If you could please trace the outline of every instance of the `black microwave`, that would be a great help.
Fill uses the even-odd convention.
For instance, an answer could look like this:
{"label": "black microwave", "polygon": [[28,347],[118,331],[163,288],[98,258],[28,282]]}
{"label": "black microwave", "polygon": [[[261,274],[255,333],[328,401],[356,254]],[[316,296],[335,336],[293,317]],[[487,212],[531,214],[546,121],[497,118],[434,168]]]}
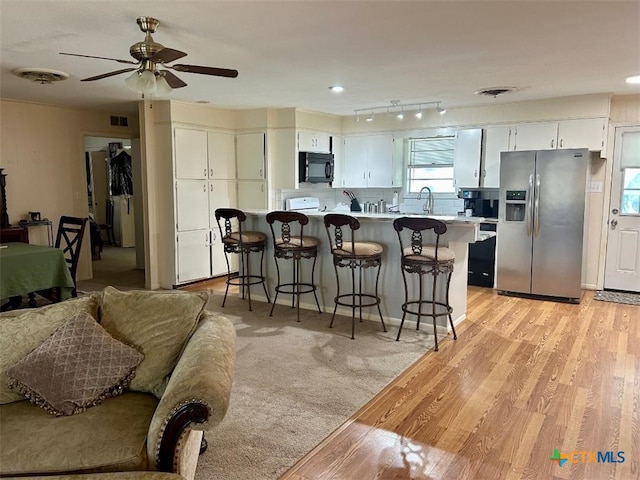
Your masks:
{"label": "black microwave", "polygon": [[316,183],[332,183],[334,178],[334,155],[329,153],[303,152],[299,152],[299,182]]}

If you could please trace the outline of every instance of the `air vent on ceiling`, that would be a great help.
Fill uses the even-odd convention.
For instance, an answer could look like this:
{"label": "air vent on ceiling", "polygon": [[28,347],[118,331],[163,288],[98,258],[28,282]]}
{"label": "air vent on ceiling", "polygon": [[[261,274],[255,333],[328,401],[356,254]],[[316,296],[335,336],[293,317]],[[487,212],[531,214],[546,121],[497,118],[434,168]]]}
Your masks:
{"label": "air vent on ceiling", "polygon": [[495,98],[496,97],[516,91],[516,87],[500,86],[502,87],[490,87],[481,89],[476,91],[475,94],[479,95],[490,96]]}
{"label": "air vent on ceiling", "polygon": [[127,127],[128,125],[128,117],[124,117],[111,115],[110,118],[110,125],[112,126],[116,126]]}
{"label": "air vent on ceiling", "polygon": [[13,70],[12,73],[19,77],[42,84],[52,84],[52,83],[65,80],[69,78],[69,74],[61,71],[49,69],[32,67],[28,67],[24,68],[18,68]]}

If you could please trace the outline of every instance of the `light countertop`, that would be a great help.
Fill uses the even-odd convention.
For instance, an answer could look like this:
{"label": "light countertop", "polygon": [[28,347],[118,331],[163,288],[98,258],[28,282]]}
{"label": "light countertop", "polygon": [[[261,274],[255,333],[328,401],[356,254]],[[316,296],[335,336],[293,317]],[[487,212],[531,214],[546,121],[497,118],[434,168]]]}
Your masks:
{"label": "light countertop", "polygon": [[[412,214],[376,213],[348,212],[320,211],[322,212],[304,212],[310,218],[321,218],[330,213],[340,213],[352,216],[360,220],[371,221],[390,221],[403,216],[412,217],[424,217],[424,215]],[[435,215],[430,215],[427,217],[442,221],[444,224],[450,224],[475,226],[485,222],[484,217],[449,216]],[[242,210],[249,215],[266,215],[271,210]]]}

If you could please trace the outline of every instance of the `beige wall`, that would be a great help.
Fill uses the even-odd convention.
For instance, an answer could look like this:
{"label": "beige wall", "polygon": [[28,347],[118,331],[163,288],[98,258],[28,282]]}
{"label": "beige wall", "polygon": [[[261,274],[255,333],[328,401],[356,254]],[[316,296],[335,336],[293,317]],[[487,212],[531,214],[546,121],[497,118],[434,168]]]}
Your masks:
{"label": "beige wall", "polygon": [[[130,116],[130,127],[110,127],[109,116],[118,112],[97,112],[2,100],[0,104],[0,165],[8,175],[7,200],[11,222],[17,223],[31,210],[40,210],[43,216],[56,220],[63,214],[87,216],[87,198],[85,185],[83,137],[87,135],[134,138],[140,135],[137,116]],[[278,128],[291,124],[293,116],[305,128],[333,132],[353,133],[367,131],[400,131],[394,118],[377,118],[375,122],[355,122],[353,116],[340,117],[295,109],[265,109],[233,111],[186,103],[162,101],[140,103],[140,114],[151,119],[143,135],[153,136],[153,122],[174,122],[230,130]],[[607,94],[584,96],[463,109],[451,109],[444,117],[432,112],[419,121],[403,122],[403,129],[480,125],[571,118],[610,117],[612,124],[640,124],[640,95],[613,97]],[[605,192],[589,194],[589,235],[586,248],[586,262],[583,280],[586,286],[594,287],[603,268],[602,259],[605,244],[602,235],[603,216],[607,205],[610,162],[594,160],[592,164],[592,180],[604,182]],[[160,258],[155,217],[163,193],[155,181],[157,165],[155,142],[143,140],[143,175],[151,175],[143,187],[145,206],[145,222],[151,234],[144,239],[147,249],[147,268]],[[90,278],[90,252],[85,247],[78,273],[78,279]],[[153,276],[148,281],[147,287],[157,286],[152,267],[146,271]],[[611,131],[607,157],[613,150],[613,136]]]}
{"label": "beige wall", "polygon": [[[54,235],[60,215],[66,215],[86,217],[88,212],[83,139],[85,135],[129,138],[138,137],[138,118],[129,116],[130,127],[113,127],[109,125],[110,115],[118,112],[99,112],[58,107],[6,100],[0,100],[0,165],[7,175],[7,203],[10,222],[16,224],[27,216],[28,211],[40,211],[42,216],[53,220]],[[84,241],[81,259],[77,274],[78,279],[91,278],[91,269],[89,240],[88,235]]]}

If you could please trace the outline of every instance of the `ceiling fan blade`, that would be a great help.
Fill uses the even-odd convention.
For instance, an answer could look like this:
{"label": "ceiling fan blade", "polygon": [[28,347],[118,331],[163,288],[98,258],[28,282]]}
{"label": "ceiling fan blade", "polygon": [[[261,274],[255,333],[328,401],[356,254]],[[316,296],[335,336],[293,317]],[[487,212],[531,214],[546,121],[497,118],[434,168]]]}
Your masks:
{"label": "ceiling fan blade", "polygon": [[169,48],[163,48],[151,57],[151,61],[155,62],[168,63],[177,60],[186,56],[187,54],[184,52]]}
{"label": "ceiling fan blade", "polygon": [[99,80],[105,78],[136,70],[136,68],[125,68],[127,69],[123,69],[91,77],[83,79],[81,79],[82,82]]}
{"label": "ceiling fan blade", "polygon": [[115,61],[119,63],[132,64],[137,65],[138,63],[139,62],[128,60],[111,58],[109,57],[94,56],[90,55],[78,54],[71,53],[59,52],[59,54],[64,55],[82,57],[88,58],[103,59],[108,60]]}
{"label": "ceiling fan blade", "polygon": [[232,78],[236,78],[238,75],[238,71],[236,70],[222,68],[201,66],[193,65],[177,64],[170,67],[177,71],[209,75],[218,76]]}
{"label": "ceiling fan blade", "polygon": [[187,84],[173,73],[167,70],[162,70],[162,74],[169,85],[170,87],[175,89],[177,88],[181,88],[187,86]]}

